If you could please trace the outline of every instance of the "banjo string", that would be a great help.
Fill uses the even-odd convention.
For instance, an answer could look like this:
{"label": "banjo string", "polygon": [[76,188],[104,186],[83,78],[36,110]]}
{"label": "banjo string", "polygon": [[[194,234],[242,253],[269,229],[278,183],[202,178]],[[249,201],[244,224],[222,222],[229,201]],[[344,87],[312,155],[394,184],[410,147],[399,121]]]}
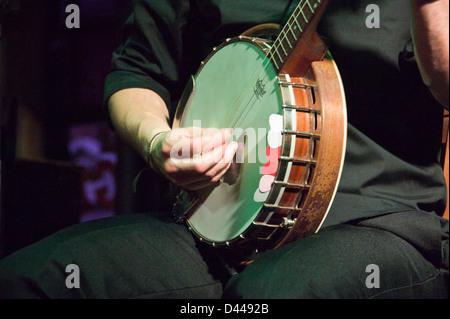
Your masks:
{"label": "banjo string", "polygon": [[[226,127],[235,129],[242,126],[242,125],[256,104],[258,98],[254,91],[249,90],[249,87],[258,79],[264,74],[264,76],[261,80],[262,82],[266,81],[269,74],[265,71],[269,65],[274,59],[276,54],[278,53],[278,49],[282,46],[282,41],[287,38],[288,32],[282,32],[280,35],[281,40],[279,40],[279,44],[274,46],[270,51],[267,57],[262,61],[260,65],[256,70],[246,87],[243,91],[231,110],[225,119],[220,126],[224,128]],[[309,0],[302,0],[298,6],[300,9],[295,18],[299,17],[308,1]],[[257,98],[252,104],[253,97]],[[244,101],[249,98],[251,99],[246,103]],[[259,72],[260,71],[258,75],[255,79],[255,75]],[[244,108],[241,112],[242,106]],[[244,96],[245,92],[247,94]],[[238,107],[236,111],[236,107]]]}

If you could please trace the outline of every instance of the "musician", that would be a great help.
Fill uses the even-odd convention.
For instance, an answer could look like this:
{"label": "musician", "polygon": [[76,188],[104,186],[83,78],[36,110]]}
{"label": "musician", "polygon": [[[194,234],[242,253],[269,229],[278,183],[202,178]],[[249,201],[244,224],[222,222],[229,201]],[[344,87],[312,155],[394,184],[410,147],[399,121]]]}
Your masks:
{"label": "musician", "polygon": [[[349,123],[346,156],[341,182],[330,212],[319,232],[296,242],[264,253],[238,274],[233,272],[224,281],[223,270],[232,268],[227,259],[206,248],[182,225],[174,223],[168,213],[124,216],[78,225],[48,238],[5,259],[0,266],[0,293],[2,297],[105,298],[283,298],[448,298],[448,221],[441,218],[445,205],[446,189],[439,158],[442,129],[443,106],[448,108],[449,80],[449,0],[332,0],[318,28],[319,34],[324,37],[341,72],[346,93]],[[106,80],[105,95],[112,123],[117,133],[132,146],[153,169],[174,184],[188,190],[197,190],[220,182],[236,151],[234,144],[226,144],[230,131],[205,131],[200,141],[194,129],[184,131],[186,144],[213,145],[215,150],[200,154],[201,161],[183,162],[169,157],[173,146],[171,123],[176,104],[188,79],[212,48],[228,37],[237,36],[248,28],[264,22],[282,22],[290,4],[290,0],[264,1],[162,1],[141,0],[136,2],[132,16],[126,23],[123,43],[113,55],[111,71]],[[64,270],[69,263],[78,265],[81,275],[80,289],[68,289],[65,285],[67,274]],[[368,6],[375,4],[379,9],[379,28],[367,26]]]}

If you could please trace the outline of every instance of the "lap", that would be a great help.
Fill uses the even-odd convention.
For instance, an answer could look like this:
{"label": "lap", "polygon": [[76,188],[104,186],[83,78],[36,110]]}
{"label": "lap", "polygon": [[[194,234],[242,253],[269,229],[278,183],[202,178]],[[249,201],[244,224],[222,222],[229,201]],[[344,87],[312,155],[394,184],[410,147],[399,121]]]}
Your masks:
{"label": "lap", "polygon": [[[167,215],[140,214],[116,217],[77,225],[57,233],[0,261],[0,297],[19,298],[185,298],[220,298],[222,294],[222,283],[210,272],[215,270],[215,266],[205,260],[205,256],[185,226],[175,224]],[[371,298],[426,297],[435,298],[448,297],[448,263],[446,273],[430,261],[437,258],[424,258],[424,252],[404,238],[391,229],[382,229],[385,224],[390,225],[392,220],[383,221],[329,227],[314,235],[266,253],[229,281],[225,290],[224,298]],[[66,266],[76,264],[80,271],[80,289],[70,289],[66,288]],[[375,265],[379,271],[379,288],[365,285],[372,275],[376,275],[370,265]],[[440,239],[439,234],[433,242],[440,254]],[[429,231],[434,233],[437,226],[432,226]],[[419,222],[425,228],[425,222]]]}
{"label": "lap", "polygon": [[314,235],[266,253],[254,262],[242,273],[232,278],[225,289],[225,297],[230,298],[337,298],[444,298],[448,298],[448,271],[442,271],[425,258],[415,247],[400,237],[386,230],[358,225],[340,225],[328,228]]}
{"label": "lap", "polygon": [[[77,225],[62,231],[12,255],[0,262],[0,292],[7,293],[7,297],[18,298],[48,297],[55,298],[220,298],[222,291],[222,286],[209,272],[208,266],[199,252],[193,239],[184,226],[173,224],[169,218],[156,218],[151,215],[142,214],[116,217]],[[68,275],[65,270],[69,264],[76,264],[80,272],[80,289],[67,289],[65,282]]]}

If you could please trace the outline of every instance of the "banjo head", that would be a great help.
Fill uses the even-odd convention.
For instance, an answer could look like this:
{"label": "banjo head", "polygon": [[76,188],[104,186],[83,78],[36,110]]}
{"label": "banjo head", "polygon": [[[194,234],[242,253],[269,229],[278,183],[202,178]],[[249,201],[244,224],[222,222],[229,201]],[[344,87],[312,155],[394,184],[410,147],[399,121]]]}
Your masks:
{"label": "banjo head", "polygon": [[184,192],[175,206],[174,215],[181,220],[185,220],[190,230],[202,241],[217,247],[236,247],[259,251],[270,249],[315,233],[320,227],[327,215],[335,196],[342,171],[345,151],[347,130],[345,94],[338,70],[330,54],[320,61],[313,62],[305,77],[291,77],[287,74],[279,74],[267,55],[271,46],[264,40],[242,36],[235,39],[230,39],[211,54],[192,81],[193,85],[178,107],[174,127],[229,128],[234,130],[234,140],[238,141],[239,146],[235,160],[219,186],[196,192],[193,196]]}
{"label": "banjo head", "polygon": [[225,44],[214,51],[204,63],[195,78],[195,88],[191,95],[189,103],[183,110],[179,127],[230,128],[234,130],[233,139],[239,142],[239,146],[235,160],[220,186],[197,193],[198,203],[189,213],[188,224],[191,229],[201,240],[219,245],[227,245],[242,235],[259,214],[268,195],[260,192],[260,182],[262,178],[263,167],[268,161],[267,151],[268,143],[267,138],[271,128],[270,117],[277,116],[282,123],[281,93],[279,89],[277,74],[261,47],[245,37],[238,39],[228,40]]}

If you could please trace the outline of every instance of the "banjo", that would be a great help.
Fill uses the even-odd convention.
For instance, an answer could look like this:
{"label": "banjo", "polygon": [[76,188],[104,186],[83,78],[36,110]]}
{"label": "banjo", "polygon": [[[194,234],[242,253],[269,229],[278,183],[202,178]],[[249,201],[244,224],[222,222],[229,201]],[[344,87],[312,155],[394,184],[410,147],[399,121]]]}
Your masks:
{"label": "banjo", "polygon": [[346,145],[347,130],[345,94],[338,70],[325,44],[316,33],[316,26],[326,8],[327,0],[301,0],[284,27],[277,31],[276,40],[260,37],[274,26],[269,24],[254,28],[236,38],[228,39],[213,51],[202,64],[187,86],[177,109],[173,128],[193,127],[224,128],[234,129],[234,137],[239,145],[236,157],[220,185],[195,192],[179,190],[173,213],[178,222],[187,224],[188,228],[203,242],[216,247],[225,247],[260,252],[269,249],[273,249],[317,232],[327,215],[337,190],[342,170]]}

